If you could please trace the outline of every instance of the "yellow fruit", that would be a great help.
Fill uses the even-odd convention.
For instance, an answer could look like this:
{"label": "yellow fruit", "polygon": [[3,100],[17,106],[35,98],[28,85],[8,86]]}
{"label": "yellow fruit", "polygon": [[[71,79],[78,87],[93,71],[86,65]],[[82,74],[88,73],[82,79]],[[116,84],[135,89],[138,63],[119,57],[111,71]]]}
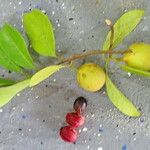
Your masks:
{"label": "yellow fruit", "polygon": [[88,91],[94,92],[100,90],[103,86],[105,82],[106,78],[104,70],[99,66],[97,64],[91,63],[87,63],[79,67],[77,74],[77,80],[80,86],[84,89]]}
{"label": "yellow fruit", "polygon": [[123,59],[128,66],[142,70],[149,71],[150,69],[150,46],[149,44],[141,43],[134,43],[136,44],[132,44],[129,48],[132,52],[133,53],[128,53],[124,55]]}

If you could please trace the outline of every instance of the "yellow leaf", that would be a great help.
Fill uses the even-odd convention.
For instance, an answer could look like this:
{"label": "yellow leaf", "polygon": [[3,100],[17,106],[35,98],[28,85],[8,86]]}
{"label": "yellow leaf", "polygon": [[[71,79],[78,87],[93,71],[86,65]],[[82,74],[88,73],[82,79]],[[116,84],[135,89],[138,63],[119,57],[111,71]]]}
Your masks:
{"label": "yellow leaf", "polygon": [[30,87],[34,86],[38,84],[53,74],[58,71],[62,68],[66,66],[60,65],[53,65],[55,66],[50,66],[43,69],[38,72],[34,75],[32,77],[30,83]]}
{"label": "yellow leaf", "polygon": [[[113,45],[113,49],[121,43],[128,34],[132,32],[139,23],[144,15],[144,10],[140,10],[136,9],[138,10],[132,10],[125,13],[118,19],[114,25],[114,34]],[[103,50],[108,50],[110,42],[110,37],[111,33],[109,32],[103,45]]]}
{"label": "yellow leaf", "polygon": [[24,89],[29,86],[30,79],[28,79],[23,81],[22,81],[13,85],[6,87],[4,87],[0,88],[0,107],[1,107],[8,103],[16,94]]}
{"label": "yellow leaf", "polygon": [[106,87],[108,96],[113,104],[117,107],[119,111],[120,111],[126,115],[134,117],[136,117],[140,116],[140,113],[139,112],[129,99],[126,98],[113,83],[109,78],[107,74]]}

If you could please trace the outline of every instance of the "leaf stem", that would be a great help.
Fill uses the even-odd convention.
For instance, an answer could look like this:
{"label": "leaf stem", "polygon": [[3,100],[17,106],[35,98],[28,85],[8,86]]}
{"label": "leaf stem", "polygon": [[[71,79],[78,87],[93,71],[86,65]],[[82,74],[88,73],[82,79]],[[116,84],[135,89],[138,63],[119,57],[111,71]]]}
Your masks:
{"label": "leaf stem", "polygon": [[57,65],[62,64],[68,62],[69,62],[69,63],[75,60],[87,57],[93,55],[106,54],[110,54],[108,55],[112,54],[110,55],[115,54],[120,54],[129,53],[132,51],[130,50],[107,50],[109,51],[101,50],[92,50],[85,53],[77,54],[75,54],[73,55],[68,58],[66,58],[57,63]]}
{"label": "leaf stem", "polygon": [[110,35],[111,33],[110,37],[110,41],[109,50],[112,50],[113,49],[113,45],[114,35],[114,27],[112,23],[109,19],[106,19],[105,21],[108,26],[110,29]]}
{"label": "leaf stem", "polygon": [[[113,49],[113,45],[114,35],[114,27],[112,23],[109,19],[106,19],[105,21],[108,26],[110,29],[110,38],[109,47],[108,51],[111,51],[112,53]],[[112,58],[112,54],[111,52],[106,60],[105,65],[105,70],[107,75],[108,75],[108,71],[109,63]]]}

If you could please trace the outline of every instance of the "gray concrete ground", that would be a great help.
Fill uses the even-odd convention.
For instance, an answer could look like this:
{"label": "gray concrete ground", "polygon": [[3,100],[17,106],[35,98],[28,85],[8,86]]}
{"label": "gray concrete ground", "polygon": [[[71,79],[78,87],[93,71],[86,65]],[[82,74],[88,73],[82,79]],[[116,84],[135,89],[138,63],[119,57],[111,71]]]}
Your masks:
{"label": "gray concrete ground", "polygon": [[[105,88],[96,93],[90,93],[79,88],[76,82],[75,72],[66,69],[61,71],[34,88],[27,89],[19,94],[7,105],[0,110],[0,150],[84,150],[88,149],[93,150],[150,150],[150,97],[150,84],[149,79],[138,77],[133,75],[129,76],[128,74],[121,71],[113,64],[111,67],[111,78],[116,84],[141,110],[143,115],[139,118],[129,118],[120,113],[111,103],[105,93]],[[84,50],[99,49],[108,31],[108,29],[104,22],[107,17],[114,21],[122,14],[126,11],[136,8],[140,8],[145,9],[146,14],[142,22],[136,29],[124,42],[119,48],[125,48],[133,42],[142,41],[150,43],[150,8],[149,10],[150,0],[65,0],[0,0],[0,23],[1,27],[6,21],[17,27],[18,30],[23,31],[21,17],[23,12],[35,8],[40,8],[46,12],[54,24],[56,37],[58,54],[62,57],[81,52]],[[62,141],[59,137],[59,128],[65,124],[65,114],[72,110],[73,101],[79,96],[83,96],[87,98],[89,103],[86,115],[86,124],[81,128],[79,128],[80,135],[76,144],[69,144]],[[1,69],[0,74],[8,77],[20,79],[20,76]],[[44,67],[53,62],[48,59],[44,59],[39,56],[39,60]],[[95,62],[102,65],[103,64],[98,58],[93,57],[86,59],[86,61]]]}

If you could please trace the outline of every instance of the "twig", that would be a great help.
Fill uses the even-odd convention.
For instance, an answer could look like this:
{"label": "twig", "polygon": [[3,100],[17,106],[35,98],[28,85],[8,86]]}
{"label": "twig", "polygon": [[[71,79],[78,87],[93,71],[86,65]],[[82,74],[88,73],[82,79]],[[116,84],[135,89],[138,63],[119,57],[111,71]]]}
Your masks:
{"label": "twig", "polygon": [[110,55],[115,54],[122,54],[132,52],[129,50],[120,50],[122,51],[116,50],[111,50],[107,51],[101,50],[93,50],[89,51],[87,53],[77,54],[73,55],[68,58],[63,59],[63,60],[56,64],[62,64],[67,62],[71,62],[77,59],[85,58],[86,57],[93,55],[106,54],[110,54],[108,55],[112,54]]}

